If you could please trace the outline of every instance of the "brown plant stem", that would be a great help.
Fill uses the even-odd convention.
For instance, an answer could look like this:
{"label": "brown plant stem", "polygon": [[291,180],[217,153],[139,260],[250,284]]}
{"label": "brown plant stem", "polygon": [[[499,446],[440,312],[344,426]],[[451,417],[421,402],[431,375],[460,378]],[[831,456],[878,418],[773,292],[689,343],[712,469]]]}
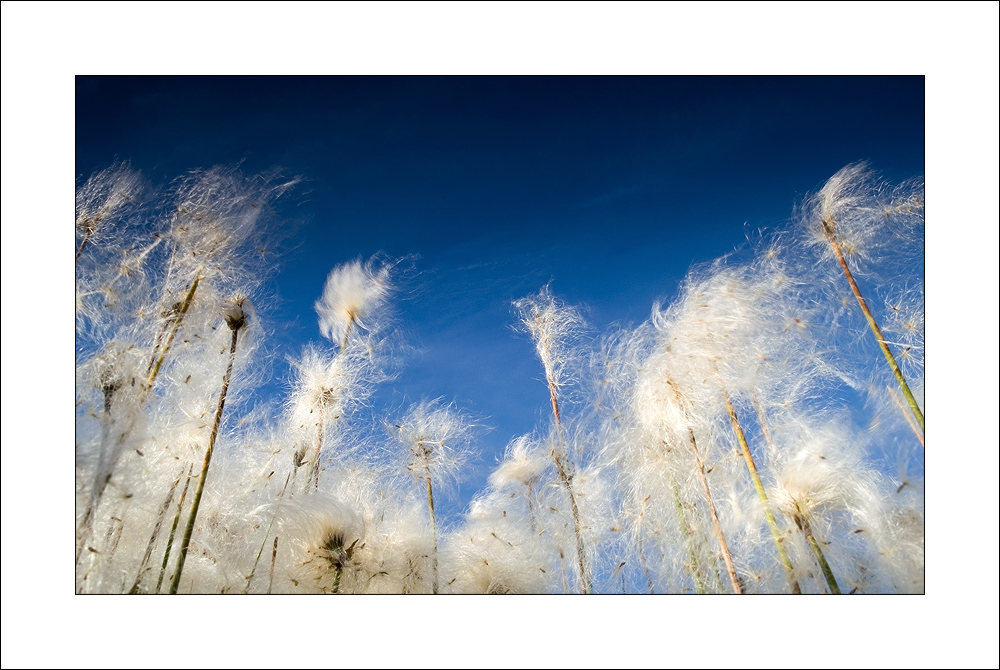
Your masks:
{"label": "brown plant stem", "polygon": [[267,594],[271,594],[272,590],[275,566],[277,553],[278,543],[278,536],[275,536],[273,545],[272,554],[272,558],[270,568],[268,589],[267,590]]}
{"label": "brown plant stem", "polygon": [[305,485],[305,490],[307,493],[311,485],[315,491],[318,491],[319,475],[319,463],[324,433],[322,411],[320,421],[317,425],[317,434],[314,458],[311,464],[310,472]]}
{"label": "brown plant stem", "polygon": [[201,472],[196,488],[186,528],[179,551],[177,567],[174,573],[170,589],[171,595],[177,592],[201,500],[208,472],[224,409],[226,396],[228,391],[232,370],[235,360],[239,330],[243,324],[241,320],[234,327],[231,323],[232,335],[229,362],[224,376],[219,399]]}
{"label": "brown plant stem", "polygon": [[[710,513],[713,526],[713,530],[719,544],[727,570],[729,580],[735,594],[742,594],[742,592],[729,549],[717,513],[707,478],[703,461],[700,456],[692,426],[687,422],[688,443],[695,459],[696,467]],[[666,380],[668,385],[674,393],[678,403],[687,418],[687,412],[683,404],[683,398],[679,391],[670,380]]]}
{"label": "brown plant stem", "polygon": [[585,569],[585,549],[583,541],[579,510],[577,504],[572,484],[572,475],[567,472],[559,452],[560,448],[565,447],[566,442],[563,432],[556,393],[556,386],[550,372],[546,366],[547,379],[550,393],[551,403],[556,424],[559,444],[553,449],[552,454],[560,481],[566,489],[569,497],[574,525],[581,593],[587,594],[591,591],[590,582]]}
{"label": "brown plant stem", "polygon": [[169,351],[173,341],[193,300],[200,281],[200,272],[195,278],[190,287],[173,320],[173,324],[169,334],[163,345],[159,355],[149,374],[146,385],[147,392],[152,386],[156,379],[164,361]]}
{"label": "brown plant stem", "polygon": [[423,456],[425,471],[425,477],[429,514],[433,545],[432,562],[432,573],[433,577],[432,586],[432,590],[433,594],[438,594],[438,564],[436,528],[431,477],[429,462],[429,454],[421,441],[419,447]]}

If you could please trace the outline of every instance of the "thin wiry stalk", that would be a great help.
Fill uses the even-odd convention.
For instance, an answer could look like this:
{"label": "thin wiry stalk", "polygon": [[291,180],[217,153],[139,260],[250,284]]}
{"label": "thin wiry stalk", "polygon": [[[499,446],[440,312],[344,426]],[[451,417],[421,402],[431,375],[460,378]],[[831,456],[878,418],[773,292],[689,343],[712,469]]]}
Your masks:
{"label": "thin wiry stalk", "polygon": [[526,482],[527,493],[526,494],[529,514],[529,521],[532,534],[537,533],[537,526],[536,517],[534,509],[533,496],[533,487],[531,481]]}
{"label": "thin wiry stalk", "polygon": [[270,567],[269,580],[267,594],[271,594],[272,590],[275,566],[277,553],[278,543],[278,536],[275,536],[273,545],[272,554],[272,559]]}
{"label": "thin wiry stalk", "polygon": [[324,432],[323,418],[320,418],[320,422],[317,425],[317,433],[314,457],[310,466],[310,472],[305,485],[305,492],[307,492],[311,486],[315,491],[318,491],[319,477],[319,462],[321,451]]}
{"label": "thin wiry stalk", "polygon": [[173,498],[174,493],[183,475],[183,468],[181,468],[177,478],[173,483],[162,505],[145,551],[144,555],[134,582],[128,593],[135,594],[139,592],[139,586],[141,578],[146,571],[146,566],[149,560],[162,525],[162,522]]}
{"label": "thin wiry stalk", "polygon": [[[710,573],[716,586],[718,593],[724,593],[724,587],[718,567],[714,552],[706,549],[706,552]],[[703,545],[707,546],[709,543],[708,539],[703,530],[698,529],[698,534]]]}
{"label": "thin wiry stalk", "polygon": [[585,551],[581,529],[580,516],[572,484],[572,475],[567,473],[558,450],[560,448],[565,448],[566,442],[563,432],[556,393],[556,387],[548,368],[546,368],[547,377],[550,393],[551,403],[556,424],[559,443],[552,453],[560,481],[566,489],[569,497],[574,525],[581,593],[588,594],[591,590],[591,585],[585,569]]}
{"label": "thin wiry stalk", "polygon": [[796,503],[797,513],[795,516],[795,521],[805,536],[819,564],[825,579],[832,593],[839,595],[841,592],[831,569],[819,544],[815,538],[806,515]]}
{"label": "thin wiry stalk", "polygon": [[[729,549],[718,516],[705,471],[704,463],[699,453],[695,436],[692,428],[689,423],[687,430],[688,434],[688,442],[695,459],[696,467],[709,510],[713,525],[713,530],[715,534],[726,565],[728,575],[734,594],[742,594],[742,592]],[[682,397],[679,391],[669,379],[667,383],[673,391],[680,407],[683,409]]]}
{"label": "thin wiry stalk", "polygon": [[200,274],[195,277],[188,291],[176,314],[173,318],[173,325],[156,361],[151,370],[146,385],[147,390],[151,388],[156,379],[166,357],[169,352],[172,343],[193,300],[200,281]]}
{"label": "thin wiry stalk", "polygon": [[90,238],[96,230],[96,220],[93,227],[88,227],[84,237],[78,250],[76,253],[75,259],[78,260],[82,253]]}
{"label": "thin wiry stalk", "polygon": [[902,400],[891,386],[886,386],[887,389],[907,420],[907,422],[913,432],[923,448],[924,446],[924,437],[922,433],[918,428],[911,414],[907,413],[905,408],[903,405]]}
{"label": "thin wiry stalk", "polygon": [[793,593],[800,594],[801,589],[793,573],[793,569],[783,543],[783,538],[772,511],[762,482],[758,473],[742,429],[729,396],[723,387],[722,392],[730,420],[755,489],[763,509],[765,517],[778,553],[779,560],[784,569]]}
{"label": "thin wiry stalk", "polygon": [[351,330],[356,318],[355,314],[351,313],[345,332],[340,351],[343,352],[346,348]]}
{"label": "thin wiry stalk", "polygon": [[860,291],[848,266],[834,232],[834,220],[828,216],[822,222],[824,232],[839,263],[854,295],[882,352],[888,363],[898,384],[906,399],[912,413],[920,427],[921,431],[924,431],[924,416],[903,375],[877,323]]}
{"label": "thin wiry stalk", "polygon": [[177,527],[178,527],[182,510],[193,472],[193,463],[189,467],[188,476],[181,494],[166,545],[159,575],[154,593],[159,594],[165,574],[169,559]]}
{"label": "thin wiry stalk", "polygon": [[[310,485],[318,492],[320,463],[320,458],[324,433],[324,420],[321,412],[320,422],[317,425],[317,434],[314,458],[310,464],[310,469],[303,492],[308,492]],[[341,355],[345,352],[351,331],[356,318],[354,314],[351,313],[339,351]]]}
{"label": "thin wiry stalk", "polygon": [[438,595],[438,565],[436,527],[432,486],[429,459],[429,453],[422,441],[418,446],[419,453],[423,457],[425,473],[424,474],[426,485],[428,505],[433,547],[432,552],[432,572],[433,576],[432,587],[432,592]]}
{"label": "thin wiry stalk", "polygon": [[751,389],[750,393],[752,402],[758,417],[760,427],[766,443],[773,456],[776,452],[770,433],[765,421],[763,407],[755,391]]}
{"label": "thin wiry stalk", "polygon": [[176,594],[180,581],[200,503],[223,413],[232,371],[235,360],[239,330],[245,324],[245,318],[241,316],[239,320],[229,321],[232,334],[229,362],[224,377],[219,399],[203,464],[185,531],[179,551],[178,563],[173,578],[170,589],[170,594]]}
{"label": "thin wiry stalk", "polygon": [[688,553],[688,562],[686,566],[694,580],[697,594],[705,594],[705,586],[703,577],[701,573],[697,552],[694,546],[691,536],[692,533],[685,514],[679,492],[676,482],[672,480],[671,484],[677,516],[684,539],[684,543]]}
{"label": "thin wiry stalk", "polygon": [[645,579],[646,579],[648,591],[650,595],[654,595],[655,591],[645,554],[645,546],[640,536],[637,540],[637,551],[641,568],[642,568]]}
{"label": "thin wiry stalk", "polygon": [[250,574],[247,579],[247,583],[243,593],[248,592],[254,575],[268,537],[282,502],[284,493],[288,486],[291,477],[291,473],[286,477],[286,481],[281,492],[279,493],[278,500],[267,529]]}

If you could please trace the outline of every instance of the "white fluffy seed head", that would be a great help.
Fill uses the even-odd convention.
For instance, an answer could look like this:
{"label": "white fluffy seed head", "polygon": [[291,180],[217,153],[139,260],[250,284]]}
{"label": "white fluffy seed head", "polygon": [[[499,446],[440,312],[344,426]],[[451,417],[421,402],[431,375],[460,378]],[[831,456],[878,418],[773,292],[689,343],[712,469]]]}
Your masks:
{"label": "white fluffy seed head", "polygon": [[489,479],[490,485],[496,489],[501,489],[508,486],[526,486],[540,479],[545,470],[552,462],[545,449],[529,435],[523,435],[511,441],[507,446],[504,461],[494,470]]}
{"label": "white fluffy seed head", "polygon": [[321,334],[337,344],[342,343],[350,328],[359,327],[370,332],[377,330],[377,313],[386,302],[393,288],[391,280],[391,266],[377,256],[364,263],[357,260],[337,266],[329,274],[320,299],[316,301],[315,308],[318,314]]}
{"label": "white fluffy seed head", "polygon": [[297,378],[289,401],[293,427],[316,426],[342,417],[359,395],[367,389],[359,383],[365,360],[359,357],[350,355],[346,352],[332,356],[325,354],[313,346],[307,346],[301,358],[292,362]]}
{"label": "white fluffy seed head", "polygon": [[125,211],[138,205],[140,195],[145,188],[139,173],[131,169],[128,163],[116,163],[110,167],[92,175],[76,192],[76,225],[78,238],[88,237],[88,244],[96,243],[107,235],[114,221],[120,218]]}
{"label": "white fluffy seed head", "polygon": [[289,572],[294,581],[307,590],[329,591],[335,588],[339,591],[343,571],[350,568],[355,553],[363,543],[366,533],[365,523],[351,507],[332,497],[321,494],[295,496],[281,506],[279,518],[279,534],[293,555]]}
{"label": "white fluffy seed head", "polygon": [[435,485],[457,479],[463,467],[470,457],[469,443],[474,424],[451,405],[442,405],[440,399],[423,401],[411,407],[399,423],[391,427],[399,442],[408,449],[405,453],[406,467],[418,479],[425,478],[429,466]]}
{"label": "white fluffy seed head", "polygon": [[572,355],[574,342],[580,334],[585,324],[579,309],[556,299],[551,292],[550,286],[546,285],[540,292],[515,301],[513,305],[517,311],[524,331],[530,334],[535,344],[537,353],[545,368],[548,380],[557,387],[567,383],[566,375]]}

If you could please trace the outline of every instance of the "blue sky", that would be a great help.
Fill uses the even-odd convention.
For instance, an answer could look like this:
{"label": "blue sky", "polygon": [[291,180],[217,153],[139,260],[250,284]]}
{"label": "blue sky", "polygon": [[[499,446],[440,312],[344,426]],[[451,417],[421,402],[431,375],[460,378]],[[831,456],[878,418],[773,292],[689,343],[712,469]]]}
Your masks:
{"label": "blue sky", "polygon": [[81,180],[115,160],[126,160],[160,186],[189,169],[241,163],[245,175],[276,168],[306,180],[278,211],[279,225],[295,231],[271,285],[279,299],[263,317],[274,330],[275,379],[260,390],[260,398],[280,401],[290,375],[284,357],[298,355],[304,342],[320,340],[313,304],[333,266],[378,252],[413,263],[394,300],[395,324],[406,346],[398,376],[374,395],[374,415],[390,419],[424,397],[451,400],[491,430],[479,432],[480,459],[441,511],[455,519],[484,481],[509,440],[548,423],[548,392],[530,340],[515,331],[511,302],[551,282],[554,294],[585,309],[593,336],[646,319],[655,300],[669,301],[690,266],[727,254],[757,230],[783,225],[796,202],[846,164],[864,159],[893,182],[924,173],[924,79],[920,77],[100,77],[76,77],[76,172]]}

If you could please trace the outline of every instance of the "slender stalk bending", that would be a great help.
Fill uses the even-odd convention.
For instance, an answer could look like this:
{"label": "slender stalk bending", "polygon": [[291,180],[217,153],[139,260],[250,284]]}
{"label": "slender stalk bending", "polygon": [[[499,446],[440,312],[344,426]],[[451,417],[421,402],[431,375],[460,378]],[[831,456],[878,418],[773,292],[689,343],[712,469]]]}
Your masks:
{"label": "slender stalk bending", "polygon": [[887,361],[908,404],[912,413],[920,427],[924,432],[924,416],[879,328],[877,323],[860,291],[848,266],[840,245],[835,236],[835,223],[832,217],[825,217],[822,222],[824,233],[840,265],[853,293],[884,356]]}
{"label": "slender stalk bending", "polygon": [[229,362],[224,376],[219,399],[201,472],[196,488],[187,524],[180,548],[177,566],[174,574],[170,589],[170,594],[176,594],[180,581],[200,503],[223,413],[233,367],[235,360],[239,332],[246,322],[246,316],[239,303],[235,308],[227,313],[226,317],[227,323],[232,332]]}
{"label": "slender stalk bending", "polygon": [[751,454],[743,431],[728,394],[723,386],[722,392],[728,414],[755,489],[762,506],[766,520],[778,553],[779,560],[784,569],[793,593],[800,594],[801,589],[794,575],[792,566],[783,543],[783,536],[778,527],[764,488]]}

